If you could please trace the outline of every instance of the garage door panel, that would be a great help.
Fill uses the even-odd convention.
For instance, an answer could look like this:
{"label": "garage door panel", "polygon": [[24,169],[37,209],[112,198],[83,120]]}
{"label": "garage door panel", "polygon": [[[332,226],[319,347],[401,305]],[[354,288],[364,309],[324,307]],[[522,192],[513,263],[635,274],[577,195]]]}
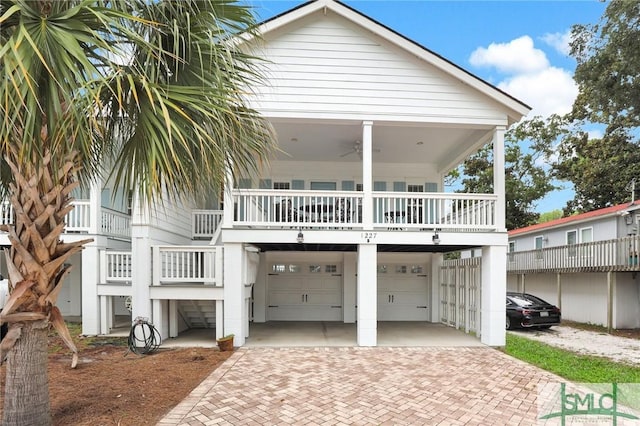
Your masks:
{"label": "garage door panel", "polygon": [[426,292],[395,292],[392,296],[392,303],[410,306],[426,305],[428,301]]}
{"label": "garage door panel", "polygon": [[275,291],[284,290],[296,290],[302,288],[302,284],[298,278],[293,276],[277,275],[277,279],[270,279],[270,289]]}
{"label": "garage door panel", "polygon": [[282,264],[278,274],[270,274],[268,284],[268,320],[309,321],[339,321],[343,319],[342,300],[342,277],[340,273],[342,264],[302,263],[298,262],[294,265]]}
{"label": "garage door panel", "polygon": [[269,315],[269,320],[276,321],[342,321],[342,309],[338,308],[328,309],[324,306],[304,305],[298,305],[296,306],[287,306],[269,307],[268,311]]}
{"label": "garage door panel", "polygon": [[269,305],[292,305],[304,303],[304,296],[302,293],[298,293],[286,292],[279,291],[277,292],[271,292],[269,299]]}
{"label": "garage door panel", "polygon": [[427,275],[423,273],[426,269],[426,265],[390,264],[385,264],[379,269],[378,280],[378,321],[429,321],[428,296],[429,283]]}
{"label": "garage door panel", "polygon": [[342,298],[340,294],[332,293],[309,293],[307,298],[306,303],[310,304],[321,305],[326,305],[337,306],[342,304]]}

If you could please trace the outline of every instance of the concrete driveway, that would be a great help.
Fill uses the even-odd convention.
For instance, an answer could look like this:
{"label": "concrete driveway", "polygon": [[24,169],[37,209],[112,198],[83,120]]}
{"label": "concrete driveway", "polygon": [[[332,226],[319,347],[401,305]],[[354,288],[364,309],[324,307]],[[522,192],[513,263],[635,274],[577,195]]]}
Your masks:
{"label": "concrete driveway", "polygon": [[497,424],[506,425],[534,425],[539,415],[537,405],[537,385],[563,382],[559,377],[514,359],[494,349],[486,347],[381,347],[370,348],[350,347],[311,348],[240,348],[158,424],[163,425],[266,425],[284,424],[307,425],[479,425]]}

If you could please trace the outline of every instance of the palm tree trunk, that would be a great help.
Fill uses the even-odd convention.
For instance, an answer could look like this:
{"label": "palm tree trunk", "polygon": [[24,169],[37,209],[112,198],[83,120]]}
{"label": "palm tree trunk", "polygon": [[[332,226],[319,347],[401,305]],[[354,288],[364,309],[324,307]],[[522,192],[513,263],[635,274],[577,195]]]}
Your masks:
{"label": "palm tree trunk", "polygon": [[23,325],[21,338],[17,340],[15,346],[9,353],[7,358],[5,399],[2,424],[14,426],[51,425],[47,366],[48,352],[48,321],[29,321]]}
{"label": "palm tree trunk", "polygon": [[69,154],[69,160],[60,167],[52,164],[50,155],[47,151],[41,161],[26,161],[18,157],[6,158],[15,178],[15,183],[10,184],[11,201],[15,212],[14,226],[3,226],[13,247],[7,252],[7,264],[11,286],[10,296],[2,311],[2,320],[9,323],[9,331],[0,345],[0,361],[4,350],[7,354],[6,383],[3,416],[3,425],[51,425],[47,365],[48,328],[53,326],[74,354],[72,368],[77,361],[77,351],[59,310],[55,305],[65,276],[72,267],[65,262],[75,253],[79,252],[88,240],[66,243],[61,240],[66,214],[73,209],[70,194],[74,187],[75,153]]}

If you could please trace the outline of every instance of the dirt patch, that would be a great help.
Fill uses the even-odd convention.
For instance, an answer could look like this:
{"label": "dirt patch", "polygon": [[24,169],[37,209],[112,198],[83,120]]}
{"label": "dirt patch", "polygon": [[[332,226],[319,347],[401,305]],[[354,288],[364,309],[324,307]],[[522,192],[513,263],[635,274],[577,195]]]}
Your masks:
{"label": "dirt patch", "polygon": [[[76,369],[70,369],[70,353],[66,350],[60,349],[55,336],[52,340],[48,369],[53,425],[154,425],[171,409],[180,402],[205,378],[220,364],[230,356],[232,352],[221,352],[216,348],[186,348],[160,349],[148,355],[136,355],[128,351],[122,340],[79,342],[79,362]],[[5,371],[4,365],[0,370],[0,407],[3,406]]]}

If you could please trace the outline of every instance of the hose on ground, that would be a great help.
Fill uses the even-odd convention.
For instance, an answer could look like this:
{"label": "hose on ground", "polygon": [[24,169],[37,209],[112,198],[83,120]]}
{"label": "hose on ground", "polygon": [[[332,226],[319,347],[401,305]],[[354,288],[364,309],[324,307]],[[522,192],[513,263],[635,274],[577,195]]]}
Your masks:
{"label": "hose on ground", "polygon": [[127,342],[129,351],[139,355],[146,354],[157,350],[161,343],[161,337],[159,331],[146,319],[137,317],[133,324],[128,337],[128,342]]}

